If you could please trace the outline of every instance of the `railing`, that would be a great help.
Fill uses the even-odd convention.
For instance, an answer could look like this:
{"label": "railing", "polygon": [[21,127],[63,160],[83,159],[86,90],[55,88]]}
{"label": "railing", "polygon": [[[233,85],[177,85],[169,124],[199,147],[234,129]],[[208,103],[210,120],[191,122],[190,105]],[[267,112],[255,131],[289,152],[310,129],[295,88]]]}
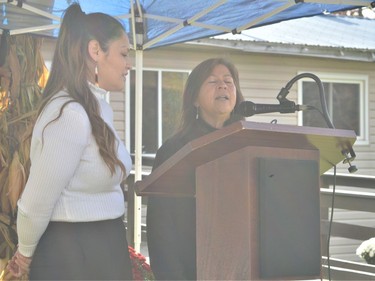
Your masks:
{"label": "railing", "polygon": [[[331,258],[327,261],[328,247],[328,238],[329,230],[331,229],[330,233],[331,237],[339,237],[360,240],[366,240],[375,236],[375,227],[364,226],[333,221],[330,226],[330,210],[334,201],[333,210],[338,209],[369,212],[374,213],[375,217],[375,177],[369,176],[362,176],[337,174],[335,178],[332,174],[326,174],[321,177],[321,212],[322,216],[321,223],[323,266],[323,276],[325,279],[338,280],[375,280],[375,266],[362,263]],[[347,187],[356,188],[356,190],[336,190],[332,201],[333,189],[334,184],[336,187]],[[368,192],[373,190],[374,192]]]}

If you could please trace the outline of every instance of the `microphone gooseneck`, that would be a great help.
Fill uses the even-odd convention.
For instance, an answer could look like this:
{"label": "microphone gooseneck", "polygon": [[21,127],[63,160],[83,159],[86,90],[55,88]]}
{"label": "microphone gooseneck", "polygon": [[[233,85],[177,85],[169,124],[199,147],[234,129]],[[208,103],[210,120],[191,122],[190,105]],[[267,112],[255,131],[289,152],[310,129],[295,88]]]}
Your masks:
{"label": "microphone gooseneck", "polygon": [[268,104],[256,104],[249,101],[245,101],[241,103],[235,108],[234,113],[244,117],[248,117],[257,114],[276,112],[285,113],[293,113],[297,111],[305,110],[310,109],[317,109],[313,106],[307,105],[297,105],[293,102],[286,99],[290,89],[297,80],[307,77],[312,79],[316,82],[318,86],[321,104],[322,110],[321,114],[322,114],[326,122],[328,127],[333,129],[335,128],[328,113],[327,105],[324,92],[324,88],[322,83],[320,79],[315,74],[309,73],[301,73],[293,78],[287,83],[285,87],[281,88],[280,92],[278,93],[277,98],[280,104],[276,105]]}

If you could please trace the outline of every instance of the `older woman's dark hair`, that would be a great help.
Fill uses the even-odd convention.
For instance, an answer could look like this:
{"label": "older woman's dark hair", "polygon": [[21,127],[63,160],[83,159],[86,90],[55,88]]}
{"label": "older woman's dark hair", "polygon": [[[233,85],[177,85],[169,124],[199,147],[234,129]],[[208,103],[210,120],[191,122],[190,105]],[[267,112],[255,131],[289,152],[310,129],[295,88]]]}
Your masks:
{"label": "older woman's dark hair", "polygon": [[[202,62],[193,69],[188,78],[185,87],[183,95],[182,113],[178,134],[183,135],[193,126],[196,118],[196,108],[194,104],[199,94],[200,89],[205,80],[210,76],[214,68],[218,65],[223,65],[227,67],[231,74],[236,88],[236,100],[235,109],[244,99],[240,87],[239,80],[239,76],[238,71],[234,64],[227,60],[223,58],[212,58],[206,60]],[[243,117],[232,113],[229,120],[227,120],[225,124],[229,124],[244,119]]]}

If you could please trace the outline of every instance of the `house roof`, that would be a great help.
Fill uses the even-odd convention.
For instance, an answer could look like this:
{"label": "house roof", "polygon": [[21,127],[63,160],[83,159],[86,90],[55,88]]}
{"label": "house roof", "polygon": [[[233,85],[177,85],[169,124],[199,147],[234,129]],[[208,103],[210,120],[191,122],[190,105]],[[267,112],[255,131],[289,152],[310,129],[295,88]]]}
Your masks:
{"label": "house roof", "polygon": [[267,52],[276,53],[284,53],[298,55],[313,56],[330,57],[353,60],[375,61],[375,19],[362,18],[333,15],[320,15],[318,16],[308,17],[290,20],[270,25],[250,29],[234,35],[229,33],[197,41],[197,43],[204,44],[212,44],[221,45],[225,47],[240,49],[247,51]]}

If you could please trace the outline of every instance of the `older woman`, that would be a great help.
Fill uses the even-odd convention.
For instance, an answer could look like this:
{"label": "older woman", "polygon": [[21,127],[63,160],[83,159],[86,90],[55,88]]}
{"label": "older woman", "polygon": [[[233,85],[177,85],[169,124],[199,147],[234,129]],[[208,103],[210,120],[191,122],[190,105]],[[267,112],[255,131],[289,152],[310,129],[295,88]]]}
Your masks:
{"label": "older woman", "polygon": [[[165,142],[157,152],[153,168],[154,169],[160,165],[186,144],[192,140],[219,129],[243,118],[232,113],[234,109],[243,99],[239,83],[238,71],[232,63],[222,58],[213,58],[204,61],[194,68],[187,81],[183,96],[183,105],[181,122],[177,133]],[[196,227],[195,198],[170,198],[150,197],[148,202],[147,215],[147,234],[150,259],[152,269],[157,280],[196,280]],[[190,184],[195,185],[195,181]]]}

